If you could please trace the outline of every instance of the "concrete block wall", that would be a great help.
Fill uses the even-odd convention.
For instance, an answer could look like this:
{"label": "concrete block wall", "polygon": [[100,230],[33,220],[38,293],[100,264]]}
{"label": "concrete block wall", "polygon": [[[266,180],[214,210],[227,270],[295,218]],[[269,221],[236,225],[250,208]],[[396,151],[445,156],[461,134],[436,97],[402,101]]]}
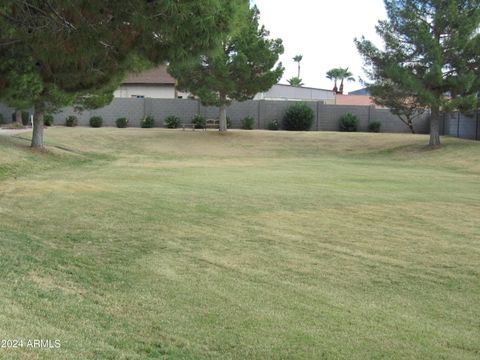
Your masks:
{"label": "concrete block wall", "polygon": [[[218,108],[203,106],[198,100],[182,99],[141,99],[115,98],[112,103],[100,109],[75,112],[73,108],[66,108],[54,115],[56,125],[63,125],[67,116],[74,115],[79,119],[79,125],[88,127],[91,116],[102,116],[105,126],[115,126],[116,118],[125,117],[129,119],[129,125],[133,127],[140,127],[140,122],[145,116],[150,115],[154,117],[156,127],[163,127],[165,118],[170,115],[178,116],[183,122],[190,123],[195,114],[199,114],[207,118],[218,118]],[[368,131],[368,124],[372,121],[378,121],[382,123],[381,132],[408,133],[409,128],[388,110],[365,106],[330,105],[319,102],[311,101],[305,103],[314,111],[314,121],[311,130],[324,131],[338,131],[340,118],[347,113],[352,113],[360,119],[359,131]],[[253,100],[242,102],[233,102],[227,109],[227,115],[231,119],[233,128],[240,128],[242,119],[248,116],[255,118],[255,129],[267,129],[269,124],[275,120],[281,122],[288,107],[297,102],[291,101]],[[428,133],[428,114],[421,119],[416,121],[415,126],[418,133]],[[10,119],[13,109],[0,104],[0,111],[6,119]],[[451,134],[456,126],[452,119],[446,119],[445,124],[447,129],[445,133]],[[464,125],[459,133],[473,133],[470,125]]]}
{"label": "concrete block wall", "polygon": [[[384,132],[407,133],[411,133],[409,127],[400,120],[397,115],[392,114],[389,109],[374,109],[373,116],[373,120],[382,122],[381,131]],[[414,129],[416,133],[429,133],[429,116],[428,112],[423,114],[414,120]]]}
{"label": "concrete block wall", "polygon": [[2,114],[3,118],[3,123],[10,123],[12,119],[12,113],[16,110],[2,103],[0,103],[0,113]]}
{"label": "concrete block wall", "polygon": [[155,127],[164,127],[164,122],[165,118],[172,115],[179,117],[182,123],[191,123],[192,118],[200,111],[200,105],[196,100],[182,99],[162,99],[161,101],[157,101],[157,99],[145,99],[146,104],[150,103],[145,110],[145,115],[153,116],[155,120]]}
{"label": "concrete block wall", "polygon": [[[259,120],[257,124],[257,128],[262,129],[267,129],[269,124],[274,121],[281,123],[286,111],[288,107],[298,102],[293,101],[276,101],[261,100],[259,103]],[[318,102],[308,101],[304,102],[307,106],[311,108],[314,113],[314,121],[311,130],[316,130],[316,126]]]}
{"label": "concrete block wall", "polygon": [[467,115],[461,113],[455,112],[456,113],[445,114],[443,120],[443,133],[446,135],[453,136],[466,139],[476,140],[480,140],[480,122],[479,115],[475,113]]}
{"label": "concrete block wall", "polygon": [[[249,100],[244,102],[234,102],[228,106],[227,111],[227,116],[229,117],[232,124],[232,128],[241,128],[243,119],[248,116],[253,117],[256,123],[258,122],[258,101]],[[219,116],[219,111],[218,107],[205,106],[201,105],[199,114],[208,119],[217,119]]]}
{"label": "concrete block wall", "polygon": [[321,104],[319,107],[319,111],[318,130],[323,131],[338,131],[340,118],[346,114],[346,113],[350,113],[357,116],[359,120],[359,126],[358,131],[367,131],[370,115],[371,117],[372,108],[368,106],[359,106],[337,105],[327,105]]}
{"label": "concrete block wall", "polygon": [[101,116],[103,119],[103,126],[116,126],[116,120],[121,117],[129,118],[129,126],[135,127],[140,125],[140,120],[144,117],[145,103],[142,99],[124,99],[118,98],[113,100],[110,104],[100,109],[91,110],[87,110],[80,112],[75,111],[72,107],[65,108],[61,111],[55,114],[54,115],[54,124],[59,125],[64,125],[67,117],[74,114],[78,119],[78,125],[83,126],[89,126],[89,121],[92,116]]}

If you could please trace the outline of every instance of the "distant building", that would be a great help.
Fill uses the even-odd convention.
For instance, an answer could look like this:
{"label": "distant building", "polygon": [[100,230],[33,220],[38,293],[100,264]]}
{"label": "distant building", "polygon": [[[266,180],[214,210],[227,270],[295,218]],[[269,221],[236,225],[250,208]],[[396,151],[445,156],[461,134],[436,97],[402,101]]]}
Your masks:
{"label": "distant building", "polygon": [[151,98],[174,99],[178,97],[186,97],[186,94],[176,92],[176,80],[168,74],[165,66],[160,66],[160,67],[142,72],[137,74],[131,74],[123,81],[119,89],[114,92],[114,97],[121,98]]}
{"label": "distant building", "polygon": [[[160,67],[139,73],[129,75],[122,83],[119,89],[114,92],[114,97],[119,98],[160,98],[162,99],[189,98],[189,93],[176,91],[176,81],[167,71],[165,65]],[[288,85],[276,84],[268,91],[257,94],[253,100],[314,101],[322,101],[326,104],[335,104],[335,93],[331,90],[306,87],[296,87]]]}
{"label": "distant building", "polygon": [[280,84],[276,84],[268,91],[257,94],[254,98],[254,100],[277,100],[304,101],[322,101],[326,104],[335,104],[335,93],[331,90],[321,89],[317,88],[301,87],[297,87],[288,85]]}
{"label": "distant building", "polygon": [[366,88],[361,88],[363,89],[359,89],[348,93],[348,95],[370,95],[370,93],[368,89]]}
{"label": "distant building", "polygon": [[336,100],[335,104],[338,105],[347,105],[368,106],[374,106],[375,104],[372,98],[368,95],[351,95],[351,93],[348,94],[350,95],[346,95],[338,94],[336,96]]}

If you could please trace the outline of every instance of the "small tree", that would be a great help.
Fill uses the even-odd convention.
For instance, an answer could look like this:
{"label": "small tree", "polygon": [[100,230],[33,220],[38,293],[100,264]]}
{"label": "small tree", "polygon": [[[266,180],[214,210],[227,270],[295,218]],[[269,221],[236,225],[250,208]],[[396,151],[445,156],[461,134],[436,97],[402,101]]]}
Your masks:
{"label": "small tree", "polygon": [[376,28],[377,32],[385,42],[385,50],[380,50],[372,43],[363,38],[355,41],[360,54],[364,57],[367,73],[376,86],[380,87],[384,84],[397,88],[401,95],[399,99],[405,96],[418,108],[430,108],[430,146],[440,145],[439,129],[440,111],[455,109],[463,110],[474,109],[477,105],[477,95],[480,90],[480,10],[479,0],[385,0],[388,20],[379,22]]}
{"label": "small tree", "polygon": [[386,80],[385,82],[379,82],[367,86],[375,104],[389,108],[392,113],[398,116],[401,121],[407,126],[413,134],[415,134],[414,125],[414,121],[424,115],[427,110],[426,108],[420,106],[417,98],[417,94],[407,91]]}
{"label": "small tree", "polygon": [[301,78],[295,77],[290,78],[292,79],[287,80],[289,84],[290,85],[296,87],[300,87],[304,85]]}
{"label": "small tree", "polygon": [[222,132],[227,130],[226,115],[226,106],[233,100],[244,101],[252,98],[258,93],[270,89],[281,77],[284,70],[281,64],[277,64],[279,55],[283,53],[283,47],[281,39],[268,39],[269,33],[263,26],[259,27],[259,11],[256,6],[250,9],[247,2],[242,2],[244,12],[239,12],[238,25],[237,31],[224,37],[221,45],[215,53],[198,57],[193,61],[171,64],[169,71],[177,80],[180,88],[186,90],[199,97],[204,105],[219,106],[219,127]]}
{"label": "small tree", "polygon": [[344,82],[345,80],[350,82],[355,81],[355,78],[353,77],[353,73],[350,72],[348,68],[339,68],[338,71],[339,69],[338,75],[339,73],[339,78],[341,81],[339,91],[340,94],[343,94],[344,90]]}
{"label": "small tree", "polygon": [[[344,68],[338,67],[340,68],[334,68],[330,70],[326,73],[326,77],[329,79],[334,81],[334,86],[333,91],[338,94],[343,94],[344,86],[344,80],[351,81],[355,81],[354,77],[353,79],[353,74],[350,72],[348,68]],[[340,79],[340,88],[337,87],[337,83]]]}
{"label": "small tree", "polygon": [[339,70],[338,68],[335,68],[330,70],[326,73],[326,77],[330,80],[333,80],[334,82],[333,92],[338,93],[338,89],[337,82],[339,78],[340,75]]}
{"label": "small tree", "polygon": [[[89,108],[100,107],[113,99],[113,92],[121,82],[126,73],[155,66],[166,61],[182,61],[189,57],[210,50],[230,27],[233,12],[225,13],[223,9],[241,0],[215,0],[191,1],[183,0],[147,1],[143,0],[69,1],[4,0],[0,6],[0,64],[2,77],[0,81],[0,98],[5,99],[20,98],[35,107],[32,147],[43,147],[43,114],[67,105]],[[22,82],[17,82],[17,73],[27,77],[29,84],[35,84],[33,88],[22,86]]]}

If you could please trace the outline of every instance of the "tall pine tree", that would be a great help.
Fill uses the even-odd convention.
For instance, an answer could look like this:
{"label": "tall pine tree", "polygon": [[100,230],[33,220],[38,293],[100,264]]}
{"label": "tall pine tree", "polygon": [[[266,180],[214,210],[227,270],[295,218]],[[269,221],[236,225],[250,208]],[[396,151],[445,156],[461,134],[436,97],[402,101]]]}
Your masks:
{"label": "tall pine tree", "polygon": [[226,116],[226,107],[233,100],[244,101],[252,98],[258,93],[269,89],[281,79],[284,70],[281,63],[277,64],[279,56],[284,51],[281,39],[267,39],[269,33],[263,26],[259,26],[259,11],[257,7],[249,8],[248,1],[239,0],[239,4],[245,9],[237,13],[237,24],[234,32],[224,37],[217,51],[209,55],[204,54],[192,61],[181,63],[174,63],[169,67],[169,71],[178,81],[179,87],[199,97],[204,105],[219,106],[219,117],[220,131],[227,131]]}
{"label": "tall pine tree", "polygon": [[[113,99],[112,94],[127,72],[159,64],[166,61],[183,61],[188,57],[209,51],[231,26],[231,17],[223,12],[225,4],[233,4],[235,0],[203,0],[199,1],[179,0],[67,0],[4,0],[0,6],[0,97],[9,100],[21,97],[35,107],[32,147],[43,147],[43,114],[48,109],[73,104],[91,107],[101,106]],[[35,91],[29,90],[16,82],[15,78],[19,80],[29,78],[35,83]]]}
{"label": "tall pine tree", "polygon": [[384,0],[389,20],[379,22],[376,28],[377,32],[385,42],[385,50],[380,50],[372,43],[364,38],[355,41],[360,54],[364,57],[367,72],[378,89],[396,86],[401,94],[408,94],[408,99],[416,102],[419,108],[429,108],[431,113],[430,128],[430,146],[440,145],[439,128],[440,112],[454,109],[467,110],[477,106],[477,95],[480,89],[480,0]]}

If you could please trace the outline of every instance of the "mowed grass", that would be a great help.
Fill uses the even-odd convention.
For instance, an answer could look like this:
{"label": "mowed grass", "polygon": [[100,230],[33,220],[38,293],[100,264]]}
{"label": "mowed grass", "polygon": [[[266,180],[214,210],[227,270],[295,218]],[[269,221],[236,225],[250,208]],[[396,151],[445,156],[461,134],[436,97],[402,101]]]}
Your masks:
{"label": "mowed grass", "polygon": [[446,138],[441,149],[428,150],[427,137],[407,135],[232,131],[223,136],[215,132],[144,129],[120,129],[55,128],[46,130],[47,153],[32,153],[25,139],[0,137],[0,334],[2,339],[60,339],[61,349],[0,349],[0,358],[8,359],[480,359],[480,143]]}

